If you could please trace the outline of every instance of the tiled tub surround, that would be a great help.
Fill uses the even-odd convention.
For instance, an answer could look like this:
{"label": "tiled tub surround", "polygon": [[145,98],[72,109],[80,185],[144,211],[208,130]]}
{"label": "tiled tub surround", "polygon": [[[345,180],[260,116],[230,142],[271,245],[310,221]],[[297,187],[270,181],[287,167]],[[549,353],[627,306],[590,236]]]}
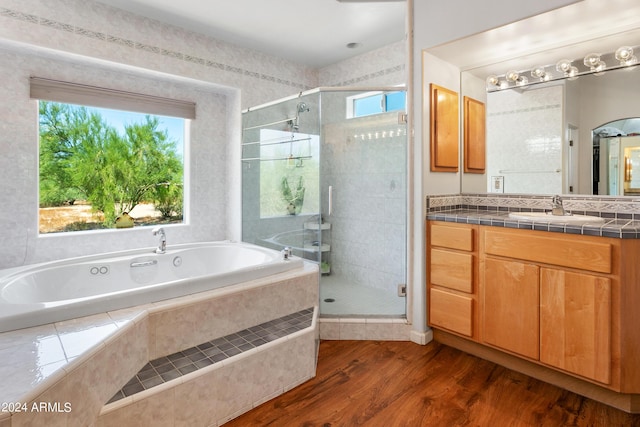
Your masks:
{"label": "tiled tub surround", "polygon": [[150,361],[113,396],[108,403],[112,403],[140,392],[181,377],[250,350],[312,326],[314,308],[309,308],[243,330],[226,336],[214,339],[193,347]]}
{"label": "tiled tub surround", "polygon": [[[210,426],[220,425],[262,403],[306,381],[315,375],[315,355],[317,351],[317,335],[314,330],[317,308],[308,311],[305,327],[299,331],[290,333],[283,332],[272,341],[244,351],[225,343],[220,339],[203,351],[199,350],[202,345],[151,362],[161,364],[153,369],[157,372],[173,364],[182,364],[185,358],[180,356],[183,352],[196,359],[196,350],[202,353],[222,348],[231,353],[234,347],[240,353],[184,375],[106,405],[103,409],[97,423],[99,427],[114,427],[148,425],[159,426]],[[150,370],[145,368],[135,376],[149,375]],[[220,352],[209,359],[217,359],[222,357]],[[169,370],[168,374],[179,372],[181,370]],[[172,358],[174,362],[162,363]],[[162,377],[151,377],[148,381]],[[253,327],[246,331],[260,329]]]}
{"label": "tiled tub surround", "polygon": [[222,241],[171,245],[162,253],[156,253],[150,248],[100,254],[14,268],[0,271],[0,332],[40,325],[134,306],[228,286],[292,269],[299,269],[304,261],[299,258],[283,259],[283,255],[279,252],[240,242]]}
{"label": "tiled tub surround", "polygon": [[568,223],[526,220],[509,218],[509,212],[543,212],[552,210],[551,196],[472,194],[459,194],[457,195],[447,195],[427,196],[427,219],[453,222],[466,223],[535,230],[619,238],[640,238],[640,198],[624,197],[573,196],[563,195],[563,206],[567,212],[578,215],[587,215],[605,218],[605,222],[597,224],[589,223]]}
{"label": "tiled tub surround", "polygon": [[[33,404],[60,402],[62,409],[67,401],[71,406],[70,412],[0,412],[0,427],[32,425],[63,426],[82,426],[105,425],[127,408],[137,413],[129,422],[140,421],[143,413],[151,417],[146,425],[175,425],[189,425],[197,419],[181,421],[183,416],[200,417],[197,424],[212,425],[231,418],[315,375],[317,328],[315,320],[310,328],[292,334],[230,358],[214,366],[208,375],[197,375],[191,385],[200,385],[202,392],[182,388],[186,377],[157,387],[153,394],[162,395],[162,410],[153,406],[156,398],[141,402],[131,396],[112,404],[121,409],[97,418],[104,405],[149,361],[318,305],[318,272],[316,264],[305,263],[303,268],[220,289],[122,310],[0,334],[0,403],[19,402],[31,409]],[[235,390],[238,396],[213,404],[206,394],[225,387]],[[200,401],[189,393],[195,393],[207,402],[185,412],[181,410],[188,401],[194,404]],[[287,367],[283,370],[271,369],[281,363]],[[162,422],[151,421],[154,416],[161,416]],[[256,380],[266,387],[257,387]],[[218,412],[210,412],[214,406]]]}

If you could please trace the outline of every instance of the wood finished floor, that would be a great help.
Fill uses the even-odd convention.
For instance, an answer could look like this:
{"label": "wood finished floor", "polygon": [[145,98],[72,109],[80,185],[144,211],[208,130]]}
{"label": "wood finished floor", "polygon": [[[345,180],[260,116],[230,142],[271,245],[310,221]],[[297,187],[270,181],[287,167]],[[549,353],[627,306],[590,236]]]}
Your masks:
{"label": "wood finished floor", "polygon": [[359,426],[387,427],[436,426],[598,426],[640,426],[640,415],[632,415],[510,370],[436,342],[423,346],[407,342],[349,341],[321,341],[317,374],[315,378],[227,423],[224,427],[271,426],[283,427],[296,426],[346,427]]}

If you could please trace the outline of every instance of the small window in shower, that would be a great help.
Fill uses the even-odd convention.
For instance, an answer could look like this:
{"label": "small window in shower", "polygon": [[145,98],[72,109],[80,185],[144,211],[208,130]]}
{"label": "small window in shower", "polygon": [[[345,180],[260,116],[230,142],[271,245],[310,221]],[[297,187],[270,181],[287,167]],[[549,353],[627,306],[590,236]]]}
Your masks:
{"label": "small window in shower", "polygon": [[347,118],[354,118],[395,111],[401,111],[405,110],[406,102],[406,91],[394,91],[392,92],[370,92],[347,98]]}

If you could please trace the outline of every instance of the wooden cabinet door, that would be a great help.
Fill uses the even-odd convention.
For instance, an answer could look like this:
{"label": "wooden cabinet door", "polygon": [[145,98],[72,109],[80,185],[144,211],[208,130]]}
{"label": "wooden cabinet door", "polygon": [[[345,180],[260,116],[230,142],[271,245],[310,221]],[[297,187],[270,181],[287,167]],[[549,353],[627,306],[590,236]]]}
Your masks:
{"label": "wooden cabinet door", "polygon": [[464,98],[464,172],[469,173],[485,173],[486,145],[485,141],[486,131],[485,105],[481,102],[466,96]]}
{"label": "wooden cabinet door", "polygon": [[431,148],[430,152],[431,160],[431,171],[450,172],[458,172],[459,150],[459,108],[458,93],[431,83],[430,86],[430,130]]}
{"label": "wooden cabinet door", "polygon": [[539,358],[539,266],[518,262],[487,258],[484,264],[482,286],[482,310],[483,314],[482,331],[483,341],[489,344],[535,360]]}
{"label": "wooden cabinet door", "polygon": [[607,384],[611,382],[611,280],[607,278],[554,269],[542,268],[540,286],[540,362]]}
{"label": "wooden cabinet door", "polygon": [[430,301],[429,322],[431,326],[444,328],[457,333],[470,337],[473,335],[473,299],[469,296],[460,295],[437,289],[431,289],[429,295]]}

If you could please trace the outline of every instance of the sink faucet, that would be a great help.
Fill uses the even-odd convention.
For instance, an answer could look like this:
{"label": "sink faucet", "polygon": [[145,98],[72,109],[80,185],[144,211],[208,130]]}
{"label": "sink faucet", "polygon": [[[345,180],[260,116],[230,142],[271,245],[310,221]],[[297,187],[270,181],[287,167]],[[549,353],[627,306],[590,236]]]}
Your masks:
{"label": "sink faucet", "polygon": [[162,254],[166,252],[166,235],[164,230],[162,227],[158,227],[153,229],[152,232],[154,236],[159,235],[159,242],[158,246],[155,250],[155,253],[160,254]]}
{"label": "sink faucet", "polygon": [[552,201],[552,215],[557,216],[562,216],[566,215],[566,212],[563,206],[562,198],[558,195],[554,195]]}

